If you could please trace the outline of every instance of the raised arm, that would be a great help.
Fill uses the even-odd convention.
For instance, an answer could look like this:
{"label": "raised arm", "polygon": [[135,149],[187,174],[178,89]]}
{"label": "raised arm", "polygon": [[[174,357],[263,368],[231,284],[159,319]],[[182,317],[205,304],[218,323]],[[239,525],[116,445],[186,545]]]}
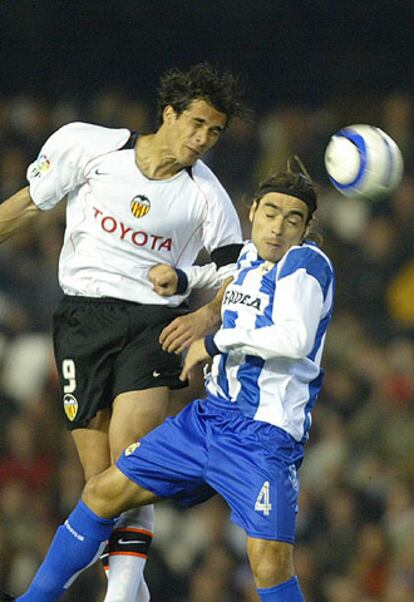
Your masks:
{"label": "raised arm", "polygon": [[[281,269],[275,288],[272,315],[272,324],[258,327],[252,323],[247,326],[242,322],[230,323],[226,328],[226,321],[224,317],[224,327],[211,338],[206,341],[207,349],[214,354],[235,351],[267,359],[281,357],[292,359],[303,359],[310,353],[316,343],[321,320],[328,320],[332,309],[332,300],[334,288],[334,274],[329,263],[317,255],[313,255],[312,259],[302,264],[295,264],[298,259],[293,251]],[[223,306],[227,307],[225,297]]]}
{"label": "raised arm", "polygon": [[29,188],[25,187],[3,202],[0,206],[0,243],[6,240],[29,224],[35,215],[40,211],[32,200],[29,193]]}
{"label": "raised arm", "polygon": [[311,351],[315,343],[318,326],[324,311],[324,304],[323,293],[318,282],[304,272],[299,272],[278,281],[275,295],[273,317],[274,324],[258,328],[237,325],[233,328],[222,328],[214,337],[214,342],[219,352],[226,353],[236,350],[247,355],[252,355],[266,359],[277,357],[296,359],[305,358]]}

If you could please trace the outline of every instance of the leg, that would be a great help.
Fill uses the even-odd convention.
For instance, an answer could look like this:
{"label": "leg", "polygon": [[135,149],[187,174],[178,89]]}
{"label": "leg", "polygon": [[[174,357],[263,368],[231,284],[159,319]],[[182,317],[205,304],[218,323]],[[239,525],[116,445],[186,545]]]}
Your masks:
{"label": "leg", "polygon": [[283,542],[248,537],[247,542],[247,551],[251,568],[253,573],[258,593],[263,602],[305,602],[299,586],[297,578],[294,576],[293,545]]}
{"label": "leg", "polygon": [[227,417],[227,426],[209,436],[209,461],[207,475],[208,482],[225,498],[232,510],[232,520],[248,533],[247,548],[248,556],[260,597],[265,602],[304,602],[294,573],[293,548],[299,486],[296,469],[303,455],[303,448],[280,429],[264,423],[255,423],[251,419],[241,417],[236,411],[234,416]]}
{"label": "leg", "polygon": [[164,419],[168,402],[168,387],[159,387],[138,391],[133,391],[121,394],[117,396],[113,404],[113,409],[112,416],[109,428],[109,441],[112,458],[112,462],[115,462],[118,457],[127,446],[141,438],[150,431],[160,424]]}
{"label": "leg", "polygon": [[[126,602],[143,602],[148,599],[143,578],[143,572],[152,538],[154,526],[154,511],[152,505],[144,508],[134,508],[122,514],[114,528],[107,549],[107,564],[108,588],[104,602],[115,602],[119,600]],[[164,387],[124,393],[115,399],[109,433],[112,458],[113,462],[128,445],[140,438],[162,422],[165,415],[168,399],[168,389]]]}
{"label": "leg", "polygon": [[[153,494],[141,489],[130,481],[115,467],[108,468],[111,461],[109,446],[110,414],[109,410],[102,410],[89,422],[88,427],[74,430],[73,436],[87,482],[83,496],[83,501],[77,507],[66,522],[58,529],[48,554],[35,577],[28,592],[21,597],[22,602],[34,602],[38,600],[44,602],[54,601],[67,589],[82,570],[94,562],[103,548],[103,544],[109,537],[114,525],[112,517],[120,514],[123,510],[138,506],[143,503],[151,503],[156,499]],[[128,425],[122,443],[120,435],[117,440],[119,445],[116,456],[122,451],[122,447],[137,439],[138,435],[132,436],[132,428],[126,415],[125,421]],[[150,420],[144,413],[150,414],[149,407],[144,407],[143,423],[149,428]],[[130,402],[130,396],[126,395]]]}
{"label": "leg", "polygon": [[156,501],[156,496],[128,480],[116,467],[112,466],[101,474],[94,477],[86,485],[82,499],[63,525],[59,527],[45,559],[34,578],[28,591],[22,596],[18,598],[18,602],[55,602],[73,582],[81,571],[95,561],[110,533],[114,524],[113,518],[125,509]]}
{"label": "leg", "polygon": [[[112,417],[108,409],[102,410],[91,420],[86,428],[79,428],[72,432],[84,473],[86,481],[109,467],[129,444],[139,439],[159,424],[164,417],[168,401],[168,387],[161,387],[143,391],[134,391],[118,395],[113,404]],[[141,509],[134,508],[120,518],[120,522],[114,530],[104,555],[108,568],[112,568],[112,576],[109,580],[106,602],[122,599],[126,602],[135,602],[152,537],[153,527],[153,507]],[[118,545],[119,537],[124,541],[129,538],[134,542],[139,541],[138,546],[134,543]],[[121,595],[117,595],[121,587],[125,588]],[[138,529],[140,537],[134,537]],[[108,578],[111,573],[107,572]]]}
{"label": "leg", "polygon": [[[149,490],[157,491],[160,498],[180,496],[181,502],[191,504],[207,499],[213,490],[205,484],[204,475],[208,458],[205,448],[205,425],[199,413],[200,401],[184,409],[180,416],[170,420],[142,439],[141,444],[123,454],[117,465],[90,479],[85,487],[83,497],[65,523],[59,528],[46,558],[35,577],[29,590],[18,602],[54,602],[72,583],[80,571],[93,562],[103,543],[108,539],[114,525],[113,517],[128,509],[154,503],[159,498]],[[136,481],[146,483],[149,491],[137,485]],[[140,593],[146,594],[141,587]]]}
{"label": "leg", "polygon": [[[163,398],[159,404],[159,394],[152,395],[154,385],[162,390],[166,400],[168,386],[178,380],[180,365],[179,359],[161,350],[158,340],[160,329],[178,313],[168,308],[148,308],[116,300],[93,300],[67,297],[60,305],[56,312],[54,322],[54,337],[56,360],[64,393],[70,388],[73,399],[67,399],[64,404],[67,424],[70,430],[75,429],[73,435],[87,481],[108,467],[126,446],[135,441],[161,421],[165,409]],[[149,396],[135,397],[133,392],[144,387],[151,388]],[[151,511],[146,511],[148,515],[145,529],[152,531]],[[118,391],[132,391],[120,395],[113,401]],[[87,423],[87,427],[77,428],[78,425]],[[152,373],[158,371],[156,381]],[[143,408],[136,411],[137,403]]]}
{"label": "leg", "polygon": [[157,496],[141,487],[127,478],[117,467],[113,465],[109,468],[95,477],[91,478],[85,486],[82,496],[82,502],[95,514],[105,519],[111,519],[118,516],[123,512],[129,509],[151,504],[159,500]]}
{"label": "leg", "polygon": [[73,429],[72,434],[83,470],[86,483],[92,477],[102,472],[110,466],[111,462],[109,440],[109,430],[111,415],[109,408],[98,412],[96,416],[91,420],[86,428]]}

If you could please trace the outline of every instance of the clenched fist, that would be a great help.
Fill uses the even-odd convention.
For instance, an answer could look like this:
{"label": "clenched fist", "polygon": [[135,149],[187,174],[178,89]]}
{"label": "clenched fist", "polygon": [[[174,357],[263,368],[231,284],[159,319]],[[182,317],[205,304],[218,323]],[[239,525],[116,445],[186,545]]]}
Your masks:
{"label": "clenched fist", "polygon": [[153,286],[154,291],[161,296],[171,296],[177,293],[178,276],[175,269],[171,266],[167,264],[158,264],[151,268],[149,272],[148,277]]}

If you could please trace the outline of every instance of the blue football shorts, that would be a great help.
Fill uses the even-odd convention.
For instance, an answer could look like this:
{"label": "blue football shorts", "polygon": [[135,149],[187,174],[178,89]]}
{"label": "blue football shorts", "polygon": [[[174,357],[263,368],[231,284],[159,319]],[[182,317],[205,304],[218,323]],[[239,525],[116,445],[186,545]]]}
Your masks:
{"label": "blue football shorts", "polygon": [[161,498],[172,498],[184,506],[191,506],[204,501],[218,493],[225,499],[231,509],[231,520],[252,537],[294,543],[295,535],[295,523],[298,506],[299,480],[297,473],[303,458],[303,445],[297,442],[286,431],[267,423],[253,420],[245,416],[235,405],[210,396],[205,400],[197,400],[185,407],[177,416],[168,418],[165,422],[136,443],[126,449],[116,463],[117,467],[132,481]]}

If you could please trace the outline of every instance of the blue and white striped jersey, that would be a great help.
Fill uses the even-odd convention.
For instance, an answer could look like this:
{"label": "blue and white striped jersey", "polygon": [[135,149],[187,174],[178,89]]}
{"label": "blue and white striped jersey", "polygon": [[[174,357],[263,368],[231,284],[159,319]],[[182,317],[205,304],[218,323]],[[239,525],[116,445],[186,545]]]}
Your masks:
{"label": "blue and white striped jersey", "polygon": [[331,317],[335,282],[332,264],[325,254],[310,241],[293,247],[275,264],[259,259],[254,243],[248,242],[243,248],[239,257],[236,276],[225,292],[222,307],[222,327],[214,337],[214,342],[221,353],[215,356],[206,384],[209,394],[238,405],[242,413],[254,419],[270,423],[284,429],[296,440],[302,442],[306,441],[311,423],[311,411],[321,387],[323,373],[320,364],[327,327]]}

